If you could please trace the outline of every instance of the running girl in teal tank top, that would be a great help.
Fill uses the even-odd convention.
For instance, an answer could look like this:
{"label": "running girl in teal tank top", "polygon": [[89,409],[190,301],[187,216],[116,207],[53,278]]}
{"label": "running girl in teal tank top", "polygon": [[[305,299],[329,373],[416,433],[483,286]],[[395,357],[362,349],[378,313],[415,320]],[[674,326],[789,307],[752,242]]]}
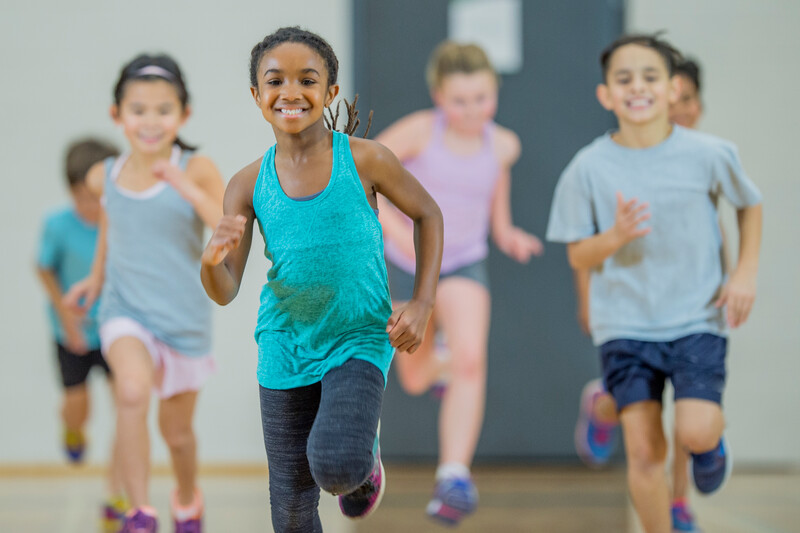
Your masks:
{"label": "running girl in teal tank top", "polygon": [[203,500],[196,483],[197,462],[195,437],[192,424],[198,391],[214,370],[210,341],[210,305],[197,278],[203,246],[204,226],[215,227],[222,215],[223,181],[214,164],[208,158],[192,154],[193,149],[178,139],[178,132],[190,115],[187,89],[180,69],[171,57],[139,55],[124,67],[115,88],[111,115],[130,143],[126,154],[91,167],[87,179],[88,188],[104,200],[95,260],[89,278],[77,284],[67,297],[75,305],[83,298],[89,306],[102,289],[100,316],[100,335],[103,352],[115,377],[117,453],[125,459],[122,463],[123,486],[132,506],[121,532],[157,532],[157,519],[148,497],[149,443],[147,419],[152,389],[160,396],[159,425],[170,452],[177,485],[171,503],[176,532],[201,532]]}
{"label": "running girl in teal tank top", "polygon": [[[295,27],[280,29],[252,48],[250,73],[252,97],[275,134],[277,144],[234,176],[225,190],[224,216],[203,253],[201,276],[208,295],[219,304],[228,304],[238,291],[251,243],[254,222],[258,221],[270,267],[262,293],[256,333],[263,430],[268,459],[273,530],[277,531],[322,531],[317,508],[320,488],[339,496],[341,511],[350,518],[361,518],[375,510],[386,486],[376,436],[386,374],[393,350],[416,351],[431,313],[442,254],[442,218],[436,203],[388,150],[374,141],[350,138],[325,126],[324,110],[338,95],[336,56],[328,43],[319,36]],[[378,191],[414,221],[417,246],[417,278],[413,296],[407,304],[392,312],[383,253],[382,231],[375,210]],[[354,104],[348,107],[347,134],[352,133],[358,125]]]}

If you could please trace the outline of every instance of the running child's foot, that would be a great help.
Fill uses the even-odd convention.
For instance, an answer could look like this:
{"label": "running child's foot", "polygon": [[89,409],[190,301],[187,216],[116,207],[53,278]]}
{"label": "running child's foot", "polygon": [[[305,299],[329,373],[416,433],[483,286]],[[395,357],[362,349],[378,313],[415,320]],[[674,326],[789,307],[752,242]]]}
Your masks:
{"label": "running child's foot", "polygon": [[731,475],[733,460],[726,440],[723,434],[716,448],[710,451],[698,454],[691,454],[691,470],[694,483],[699,492],[706,495],[711,494],[722,488]]}
{"label": "running child's foot", "polygon": [[378,507],[384,495],[386,486],[385,471],[380,456],[380,449],[378,446],[375,456],[375,460],[373,469],[370,475],[364,483],[355,491],[349,494],[339,496],[338,499],[340,509],[343,515],[351,519],[361,519],[365,518],[374,512]]}
{"label": "running child's foot", "polygon": [[129,505],[126,499],[120,496],[111,498],[104,503],[102,511],[102,530],[106,533],[118,533],[121,529],[123,525],[126,513],[129,509]]}
{"label": "running child's foot", "polygon": [[86,446],[86,441],[83,432],[79,430],[64,429],[64,448],[69,462],[74,463],[80,463],[82,462]]}
{"label": "running child's foot", "polygon": [[126,514],[123,527],[119,533],[157,533],[158,529],[158,522],[156,516],[155,510],[149,507],[141,507],[131,510]]}
{"label": "running child's foot", "polygon": [[175,533],[202,533],[202,519],[204,512],[204,505],[202,495],[199,489],[195,489],[194,499],[188,506],[183,506],[178,503],[177,496],[177,491],[174,491],[171,498],[171,511],[174,524]]}
{"label": "running child's foot", "polygon": [[600,378],[588,382],[584,387],[581,396],[579,414],[574,433],[574,441],[577,454],[586,465],[592,467],[604,466],[609,460],[616,448],[617,434],[616,429],[618,424],[600,423],[593,415],[595,403],[600,396],[607,393]]}
{"label": "running child's foot", "polygon": [[701,529],[697,527],[694,515],[689,508],[688,502],[684,499],[674,501],[671,508],[671,512],[673,533],[702,533]]}
{"label": "running child's foot", "polygon": [[478,501],[478,494],[475,485],[470,477],[448,477],[437,481],[432,499],[426,509],[427,515],[447,526],[456,526],[467,516],[475,511]]}

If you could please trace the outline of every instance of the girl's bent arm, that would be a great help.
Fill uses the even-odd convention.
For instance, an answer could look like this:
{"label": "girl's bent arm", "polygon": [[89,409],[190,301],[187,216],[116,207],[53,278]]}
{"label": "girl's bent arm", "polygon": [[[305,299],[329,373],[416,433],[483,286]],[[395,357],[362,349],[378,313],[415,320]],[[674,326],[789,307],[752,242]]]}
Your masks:
{"label": "girl's bent arm", "polygon": [[231,180],[225,192],[223,206],[224,214],[207,245],[202,258],[201,279],[204,287],[210,298],[220,305],[225,305],[234,299],[238,293],[250,248],[255,214],[252,203],[253,193],[260,166],[260,159],[235,175]]}
{"label": "girl's bent arm", "polygon": [[160,161],[154,166],[153,171],[156,176],[168,182],[185,199],[190,203],[205,225],[213,229],[216,227],[223,213],[222,205],[225,188],[221,175],[212,161],[204,156],[194,156],[189,160],[185,173],[175,166],[166,161]]}

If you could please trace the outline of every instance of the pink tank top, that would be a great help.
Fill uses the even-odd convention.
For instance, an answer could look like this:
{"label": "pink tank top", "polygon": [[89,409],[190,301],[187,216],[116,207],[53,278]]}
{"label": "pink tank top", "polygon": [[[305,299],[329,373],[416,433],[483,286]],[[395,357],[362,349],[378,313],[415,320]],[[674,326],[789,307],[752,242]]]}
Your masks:
{"label": "pink tank top", "polygon": [[[491,122],[485,126],[483,134],[484,141],[480,150],[474,154],[465,156],[453,153],[444,143],[445,119],[443,113],[436,111],[431,141],[427,147],[415,158],[403,162],[406,169],[415,176],[437,203],[442,211],[444,223],[444,240],[441,273],[448,273],[483,259],[488,255],[488,235],[490,211],[495,185],[500,173],[500,164],[492,149],[495,123]],[[404,255],[393,242],[387,240],[385,244],[385,256],[390,262],[410,273],[415,272],[415,260]],[[406,218],[406,222],[410,228],[412,221]]]}

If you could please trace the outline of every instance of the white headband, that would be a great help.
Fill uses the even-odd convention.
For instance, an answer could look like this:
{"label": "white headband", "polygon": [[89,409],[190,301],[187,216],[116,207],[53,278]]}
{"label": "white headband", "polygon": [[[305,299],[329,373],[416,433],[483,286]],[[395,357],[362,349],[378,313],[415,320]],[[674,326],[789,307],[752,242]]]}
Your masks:
{"label": "white headband", "polygon": [[139,69],[135,72],[134,77],[155,76],[163,78],[171,82],[176,82],[176,76],[165,68],[155,65],[149,65]]}

